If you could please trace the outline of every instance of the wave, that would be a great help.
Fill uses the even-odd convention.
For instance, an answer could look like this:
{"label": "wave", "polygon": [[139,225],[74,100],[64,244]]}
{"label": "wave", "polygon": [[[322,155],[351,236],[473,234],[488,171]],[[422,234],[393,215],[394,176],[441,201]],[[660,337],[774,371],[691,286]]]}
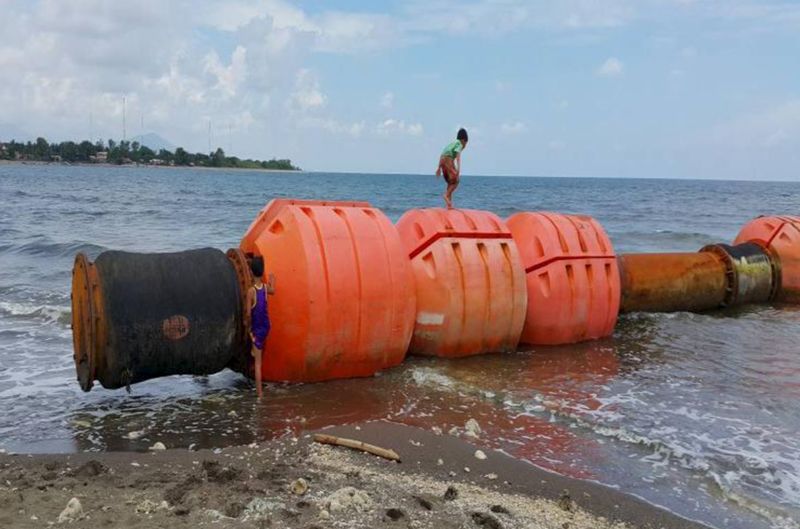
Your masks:
{"label": "wave", "polygon": [[[758,453],[743,450],[736,454],[727,454],[739,456],[732,468],[729,462],[715,460],[714,455],[701,453],[694,449],[671,442],[669,438],[661,438],[633,431],[625,427],[603,424],[602,415],[606,415],[606,419],[614,420],[614,413],[609,409],[591,411],[584,408],[579,404],[541,394],[527,395],[522,401],[509,392],[488,392],[479,387],[443,374],[432,368],[421,367],[411,370],[411,380],[417,385],[500,403],[507,412],[565,421],[576,427],[590,431],[597,436],[614,440],[629,446],[637,446],[645,449],[652,454],[645,457],[651,464],[658,466],[671,462],[699,477],[705,478],[725,499],[766,520],[776,529],[800,529],[800,525],[785,510],[792,507],[774,501],[788,501],[794,503],[792,484],[785,481],[794,481],[776,466],[776,462],[761,458]],[[777,484],[771,480],[778,480],[781,486],[773,487],[771,493],[775,500],[764,498],[753,498],[741,487],[746,481],[755,479],[760,482],[765,479],[772,485]],[[710,446],[711,451],[725,451],[724,447]]]}
{"label": "wave", "polygon": [[[760,482],[759,488],[778,488],[771,493],[778,501],[796,503],[793,495],[794,485],[785,481],[795,481],[790,472],[782,471],[772,462],[766,460],[756,453],[711,446],[709,450],[724,453],[726,457],[721,461],[715,459],[713,455],[701,454],[697,449],[673,443],[667,438],[657,438],[619,426],[608,425],[590,420],[604,411],[583,413],[569,404],[537,395],[533,399],[538,405],[523,405],[528,415],[548,414],[590,431],[599,436],[615,440],[622,443],[647,449],[651,454],[642,458],[655,466],[664,466],[671,462],[708,480],[722,497],[767,520],[775,529],[800,529],[800,525],[794,518],[797,512],[787,513],[789,506],[764,498],[752,498],[742,487],[749,479]],[[771,494],[766,490],[762,490],[762,494]],[[736,459],[735,464],[730,458]]]}
{"label": "wave", "polygon": [[71,322],[71,309],[68,307],[48,305],[41,305],[7,302],[0,302],[0,316],[17,319],[30,320],[51,324],[56,324],[64,326],[68,326]]}
{"label": "wave", "polygon": [[[573,414],[568,413],[564,415],[581,426],[589,429],[598,435],[632,445],[637,445],[652,450],[652,455],[648,457],[654,465],[664,465],[667,461],[671,461],[688,470],[707,478],[724,498],[755,514],[768,520],[777,529],[800,529],[800,525],[779,505],[762,499],[752,499],[744,492],[740,492],[740,483],[753,475],[740,467],[728,470],[720,469],[718,463],[700,454],[662,440],[656,439],[618,427],[600,426],[577,417]],[[775,475],[779,471],[771,465],[763,469],[763,474]]]}
{"label": "wave", "polygon": [[12,244],[0,246],[0,253],[13,253],[41,257],[70,257],[80,252],[88,253],[91,256],[95,256],[108,249],[104,246],[82,242],[58,243],[53,243],[37,241],[23,244]]}

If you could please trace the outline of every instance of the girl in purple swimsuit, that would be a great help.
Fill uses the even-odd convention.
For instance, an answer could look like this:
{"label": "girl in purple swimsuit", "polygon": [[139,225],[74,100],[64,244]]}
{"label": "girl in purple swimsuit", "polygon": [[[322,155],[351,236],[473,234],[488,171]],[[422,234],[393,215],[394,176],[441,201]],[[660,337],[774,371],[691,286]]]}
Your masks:
{"label": "girl in purple swimsuit", "polygon": [[252,259],[250,264],[254,279],[254,285],[249,288],[247,295],[247,305],[250,309],[250,335],[252,342],[251,354],[253,355],[255,363],[254,370],[258,398],[262,399],[262,360],[264,344],[271,327],[268,310],[267,295],[273,295],[275,291],[275,278],[273,274],[269,274],[269,282],[264,286],[262,279],[264,272],[263,257],[257,256]]}

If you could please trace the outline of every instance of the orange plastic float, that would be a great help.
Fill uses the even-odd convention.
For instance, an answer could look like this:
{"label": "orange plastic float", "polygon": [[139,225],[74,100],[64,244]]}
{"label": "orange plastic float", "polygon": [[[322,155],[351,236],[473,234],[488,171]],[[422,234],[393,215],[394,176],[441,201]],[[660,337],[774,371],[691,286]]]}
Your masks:
{"label": "orange plastic float", "polygon": [[402,363],[412,335],[415,310],[414,284],[406,252],[394,227],[385,215],[365,202],[340,202],[273,200],[258,215],[241,242],[242,252],[264,256],[266,272],[276,275],[276,293],[268,300],[273,329],[266,342],[262,373],[264,380],[306,382],[371,375],[378,371]]}
{"label": "orange plastic float", "polygon": [[448,210],[435,208],[407,211],[396,224],[409,258],[415,279],[417,303],[416,322],[409,352],[413,354],[454,357],[515,350],[517,346],[524,321],[527,296],[522,266],[516,245],[506,225],[494,213],[472,210]]}
{"label": "orange plastic float", "polygon": [[780,271],[776,276],[779,283],[776,287],[776,299],[783,301],[800,302],[800,216],[765,216],[756,218],[744,226],[735,240],[734,244],[739,244],[747,242],[754,242],[765,247],[770,254]]}
{"label": "orange plastic float", "polygon": [[608,336],[613,332],[620,306],[620,277],[616,257],[611,242],[600,224],[589,216],[567,215],[555,213],[525,213],[512,214],[507,223],[521,254],[527,280],[528,302],[525,324],[521,338],[521,343],[548,345],[564,344]]}

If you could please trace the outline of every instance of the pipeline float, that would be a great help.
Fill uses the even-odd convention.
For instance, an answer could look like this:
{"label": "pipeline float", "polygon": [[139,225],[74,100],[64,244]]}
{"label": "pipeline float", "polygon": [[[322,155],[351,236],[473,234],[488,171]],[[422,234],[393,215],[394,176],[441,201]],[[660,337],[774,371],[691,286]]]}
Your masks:
{"label": "pipeline float", "polygon": [[367,203],[280,199],[269,202],[251,224],[238,247],[224,252],[209,248],[161,255],[105,251],[93,263],[82,253],[75,257],[72,287],[72,323],[75,366],[80,387],[88,392],[96,381],[110,390],[165,375],[210,374],[229,368],[253,377],[245,294],[252,281],[248,260],[258,254],[277,279],[276,293],[268,300],[272,327],[263,352],[262,379],[270,381],[311,382],[371,375],[401,363],[407,354],[456,357],[513,351],[521,345],[567,344],[610,336],[621,312],[703,311],[749,303],[781,302],[800,303],[800,216],[759,216],[743,227],[733,244],[711,244],[694,253],[616,254],[603,226],[589,216],[542,212],[520,212],[504,220],[485,210],[410,209],[394,225],[383,212]]}

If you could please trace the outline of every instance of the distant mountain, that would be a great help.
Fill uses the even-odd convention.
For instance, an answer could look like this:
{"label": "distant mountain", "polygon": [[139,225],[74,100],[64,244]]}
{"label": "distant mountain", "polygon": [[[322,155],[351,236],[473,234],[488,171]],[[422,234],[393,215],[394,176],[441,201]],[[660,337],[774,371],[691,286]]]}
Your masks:
{"label": "distant mountain", "polygon": [[166,139],[155,133],[148,133],[131,138],[131,142],[137,141],[142,145],[147,147],[156,152],[163,149],[173,152],[175,151],[176,146]]}
{"label": "distant mountain", "polygon": [[27,132],[13,124],[4,122],[0,122],[0,142],[8,142],[12,140],[22,142],[35,141],[36,138]]}

